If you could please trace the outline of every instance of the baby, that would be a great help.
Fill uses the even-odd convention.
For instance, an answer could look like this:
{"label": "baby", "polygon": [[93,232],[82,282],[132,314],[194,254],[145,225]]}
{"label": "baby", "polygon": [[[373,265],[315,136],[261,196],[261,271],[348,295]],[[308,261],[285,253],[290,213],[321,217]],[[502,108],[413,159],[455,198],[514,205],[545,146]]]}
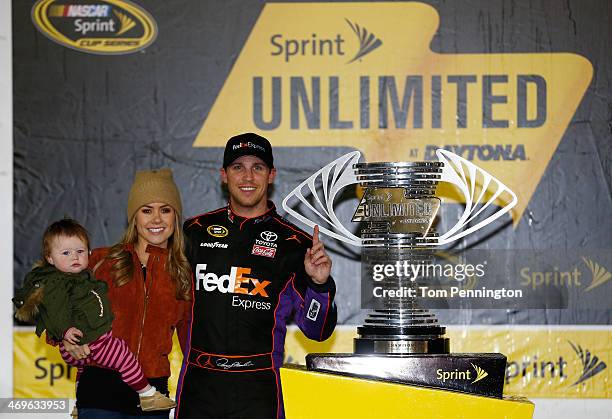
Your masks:
{"label": "baby", "polygon": [[90,355],[87,359],[78,360],[72,357],[60,343],[60,353],[65,362],[78,368],[77,381],[84,365],[94,363],[99,366],[118,371],[123,381],[138,393],[142,411],[167,410],[176,406],[173,400],[163,395],[148,383],[138,362],[124,340],[114,337],[111,330],[113,316],[107,293],[108,288],[106,283],[95,279],[88,269],[89,249],[89,241],[87,231],[74,220],[64,219],[50,224],[43,236],[42,254],[43,258],[26,277],[22,288],[16,291],[13,301],[17,308],[16,317],[22,321],[34,321],[36,325],[36,333],[39,337],[45,329],[49,338],[57,342],[65,340],[72,344],[89,345]]}

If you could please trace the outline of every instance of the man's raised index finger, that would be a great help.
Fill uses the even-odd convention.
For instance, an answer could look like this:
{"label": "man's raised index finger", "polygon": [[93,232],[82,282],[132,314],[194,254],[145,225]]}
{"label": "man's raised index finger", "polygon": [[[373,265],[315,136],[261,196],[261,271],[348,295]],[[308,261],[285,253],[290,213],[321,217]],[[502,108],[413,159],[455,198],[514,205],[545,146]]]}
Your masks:
{"label": "man's raised index finger", "polygon": [[317,225],[314,226],[313,241],[313,246],[319,242],[319,226]]}

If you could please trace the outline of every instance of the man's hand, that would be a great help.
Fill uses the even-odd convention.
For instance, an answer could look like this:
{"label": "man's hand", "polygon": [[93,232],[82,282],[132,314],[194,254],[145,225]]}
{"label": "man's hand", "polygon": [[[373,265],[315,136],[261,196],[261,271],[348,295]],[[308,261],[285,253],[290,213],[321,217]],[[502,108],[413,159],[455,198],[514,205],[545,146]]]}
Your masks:
{"label": "man's hand", "polygon": [[315,283],[320,284],[326,283],[330,275],[332,262],[325,251],[323,243],[319,241],[319,227],[315,225],[314,230],[312,247],[307,250],[304,260],[305,271]]}

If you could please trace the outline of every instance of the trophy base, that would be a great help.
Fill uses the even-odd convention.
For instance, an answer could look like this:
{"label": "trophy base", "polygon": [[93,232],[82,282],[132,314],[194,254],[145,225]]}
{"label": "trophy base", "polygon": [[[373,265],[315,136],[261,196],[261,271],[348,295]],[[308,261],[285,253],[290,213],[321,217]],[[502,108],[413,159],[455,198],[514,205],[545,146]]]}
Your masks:
{"label": "trophy base", "polygon": [[[502,399],[458,392],[395,383],[321,372],[309,371],[301,366],[286,364],[280,370],[285,413],[287,418],[296,419],[366,418],[371,419],[405,418],[416,419],[467,419],[533,419],[534,404],[525,399],[514,396],[506,396]],[[313,403],[313,392],[316,392],[316,403]]]}
{"label": "trophy base", "polygon": [[502,354],[493,353],[455,354],[386,354],[343,354],[339,353],[327,354],[307,354],[306,359],[307,370],[356,377],[456,391],[496,398],[502,397],[506,366],[506,357]]}
{"label": "trophy base", "polygon": [[397,339],[393,340],[385,338],[370,338],[354,338],[354,350],[355,354],[363,355],[368,354],[382,355],[391,354],[397,355],[420,354],[448,354],[450,350],[449,338],[439,337],[428,339]]}
{"label": "trophy base", "polygon": [[[357,328],[359,337],[354,339],[354,353],[359,354],[448,354],[450,351],[449,339],[444,337],[445,332],[445,328],[436,324],[421,326],[399,326],[383,324],[377,325],[366,324]],[[373,313],[371,317],[381,317],[381,315]],[[392,315],[387,314],[384,318],[389,319]]]}

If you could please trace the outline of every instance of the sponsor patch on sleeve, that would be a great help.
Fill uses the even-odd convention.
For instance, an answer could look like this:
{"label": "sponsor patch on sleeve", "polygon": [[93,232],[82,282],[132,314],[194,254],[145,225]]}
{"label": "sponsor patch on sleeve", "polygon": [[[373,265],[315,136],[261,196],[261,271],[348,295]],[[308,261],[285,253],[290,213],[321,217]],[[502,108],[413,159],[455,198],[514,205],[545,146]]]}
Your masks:
{"label": "sponsor patch on sleeve", "polygon": [[316,299],[312,299],[306,316],[309,319],[315,322],[317,318],[321,307],[321,305]]}

